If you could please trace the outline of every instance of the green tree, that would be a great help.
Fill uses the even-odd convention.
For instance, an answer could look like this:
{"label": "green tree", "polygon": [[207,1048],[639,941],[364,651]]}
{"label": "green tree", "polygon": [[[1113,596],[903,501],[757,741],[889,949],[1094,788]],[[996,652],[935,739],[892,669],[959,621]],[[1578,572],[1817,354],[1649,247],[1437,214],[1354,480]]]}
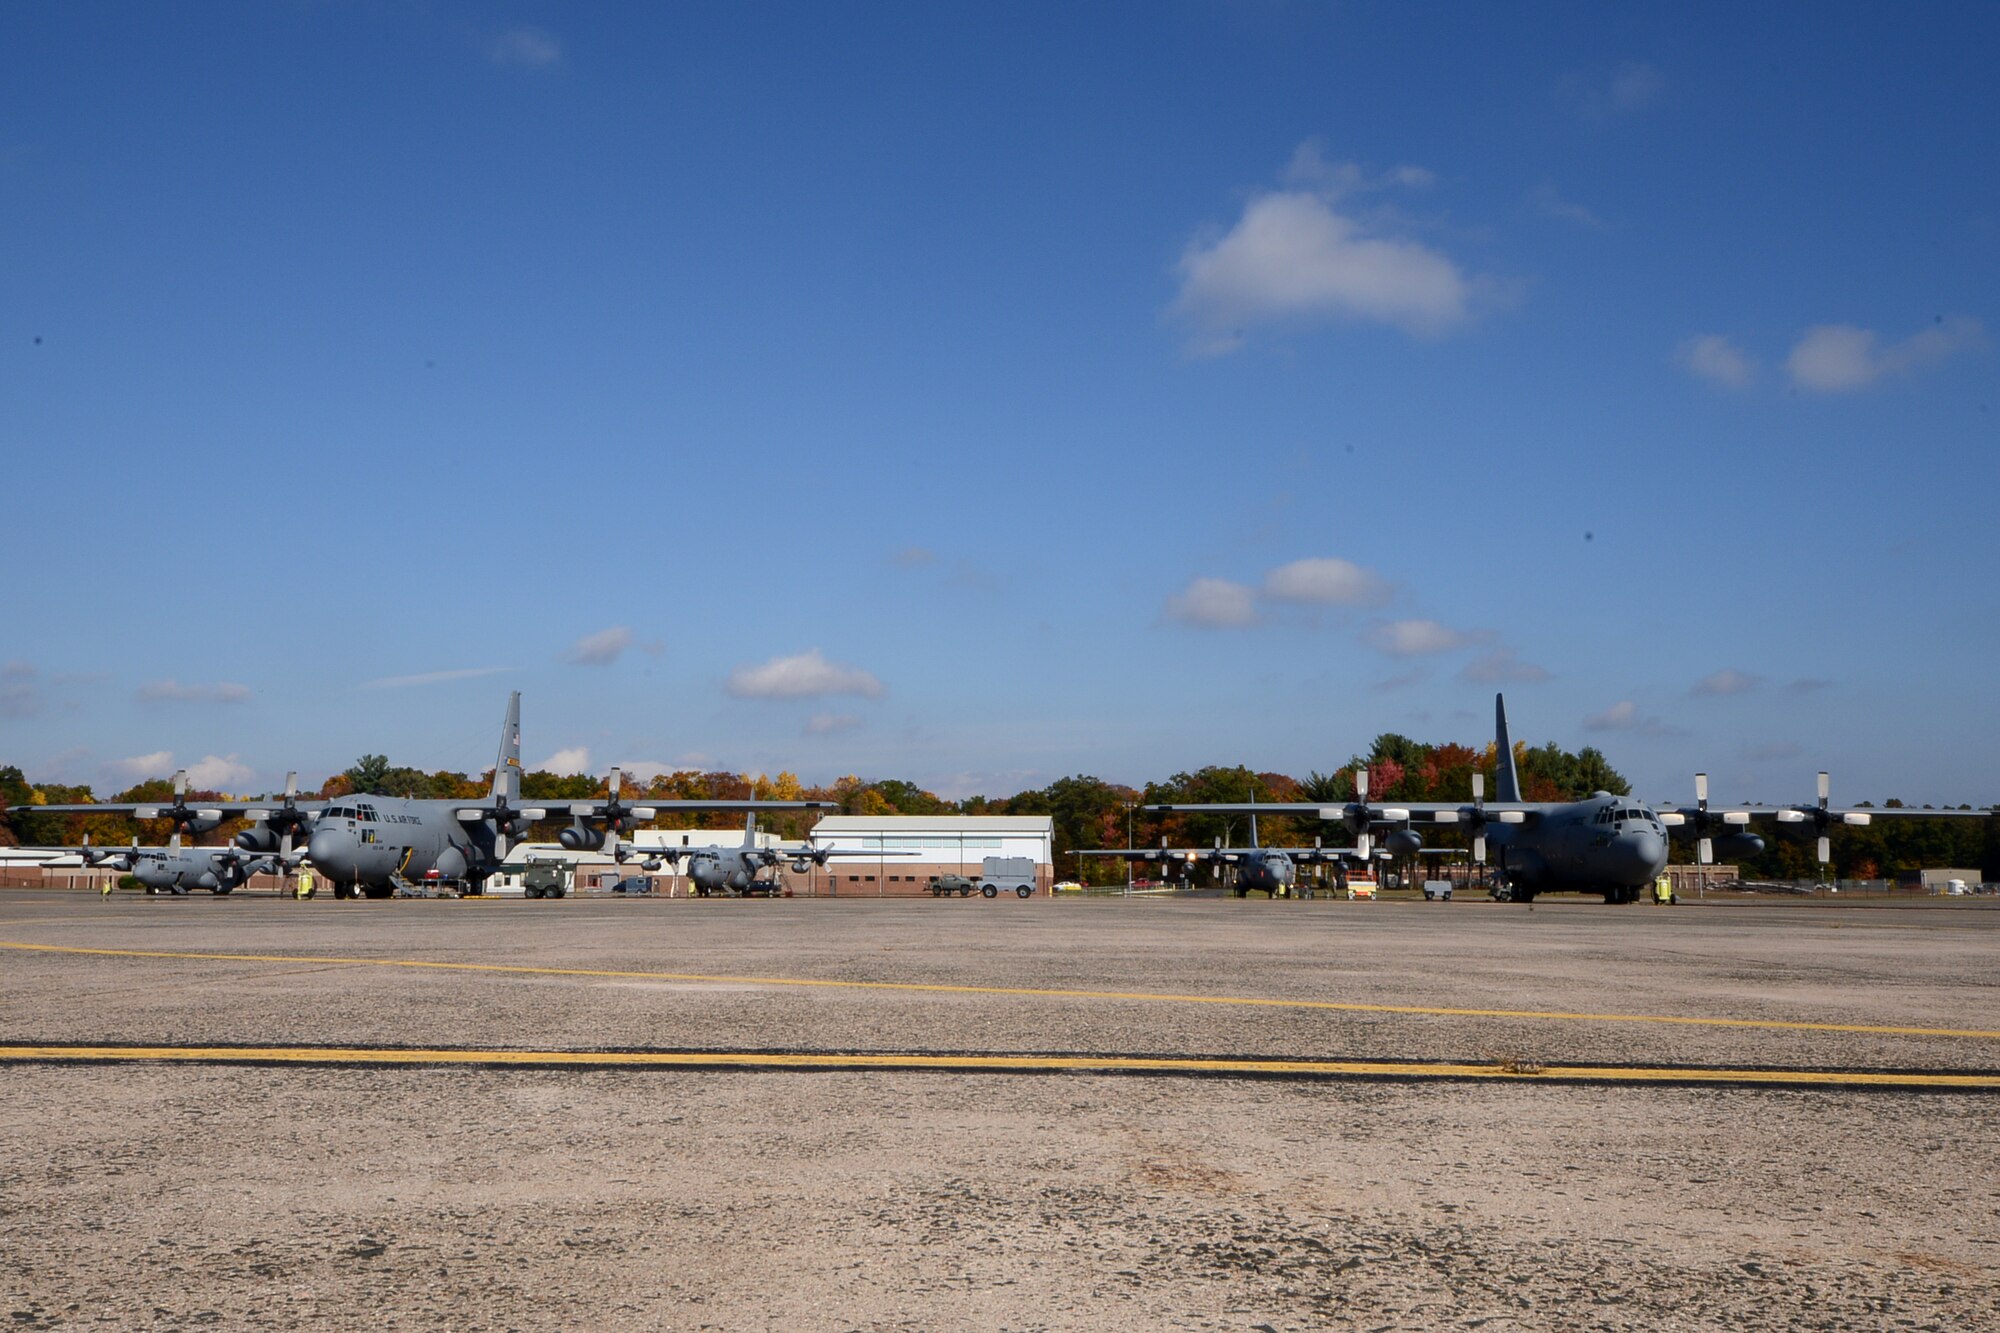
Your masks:
{"label": "green tree", "polygon": [[342,776],[348,780],[350,792],[365,794],[381,795],[388,794],[386,783],[392,767],[386,756],[378,754],[364,754],[358,761],[343,772]]}

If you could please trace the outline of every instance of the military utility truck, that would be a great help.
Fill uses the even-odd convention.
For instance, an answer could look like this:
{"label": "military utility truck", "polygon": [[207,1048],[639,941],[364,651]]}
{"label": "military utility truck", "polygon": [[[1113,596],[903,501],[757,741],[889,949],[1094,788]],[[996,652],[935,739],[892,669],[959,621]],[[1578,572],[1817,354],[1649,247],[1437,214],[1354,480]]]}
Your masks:
{"label": "military utility truck", "polygon": [[534,860],[527,864],[523,873],[523,891],[526,898],[563,898],[570,887],[572,871],[567,863],[555,860]]}
{"label": "military utility truck", "polygon": [[962,897],[969,896],[975,887],[974,881],[959,875],[947,873],[932,876],[928,882],[929,891],[936,897],[950,896],[954,893]]}

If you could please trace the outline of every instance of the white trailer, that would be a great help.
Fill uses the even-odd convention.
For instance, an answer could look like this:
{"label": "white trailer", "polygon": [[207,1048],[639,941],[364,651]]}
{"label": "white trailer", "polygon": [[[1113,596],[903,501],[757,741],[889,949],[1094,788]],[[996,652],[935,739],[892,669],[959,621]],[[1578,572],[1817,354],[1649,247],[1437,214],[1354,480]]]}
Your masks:
{"label": "white trailer", "polygon": [[1032,857],[985,857],[982,863],[980,890],[984,896],[990,899],[1007,890],[1013,890],[1021,899],[1031,897],[1036,887],[1036,863]]}

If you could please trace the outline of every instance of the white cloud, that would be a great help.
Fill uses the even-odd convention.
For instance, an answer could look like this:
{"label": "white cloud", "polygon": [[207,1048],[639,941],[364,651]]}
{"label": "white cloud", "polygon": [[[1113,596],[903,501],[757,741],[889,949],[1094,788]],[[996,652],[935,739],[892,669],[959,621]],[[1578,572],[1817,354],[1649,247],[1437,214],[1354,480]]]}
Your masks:
{"label": "white cloud", "polygon": [[1436,336],[1469,319],[1474,285],[1451,258],[1407,236],[1391,235],[1335,208],[1342,194],[1361,188],[1427,185],[1432,177],[1420,168],[1401,168],[1386,177],[1367,181],[1352,164],[1328,165],[1311,144],[1295,153],[1288,177],[1310,187],[1267,192],[1251,198],[1238,222],[1223,235],[1190,243],[1177,265],[1181,286],[1169,312],[1192,329],[1187,349],[1193,354],[1218,355],[1240,347],[1246,325],[1351,320],[1386,324],[1415,335]]}
{"label": "white cloud", "polygon": [[209,755],[187,766],[190,789],[218,791],[235,790],[248,786],[256,776],[254,769],[240,762],[238,755],[233,753],[227,756]]}
{"label": "white cloud", "polygon": [[1532,683],[1547,680],[1550,674],[1545,668],[1520,659],[1513,648],[1497,648],[1472,660],[1459,672],[1462,680],[1481,683]]}
{"label": "white cloud", "polygon": [[108,761],[104,767],[116,775],[134,781],[169,775],[173,770],[173,752],[164,750],[142,755]]}
{"label": "white cloud", "polygon": [[1635,724],[1638,714],[1637,705],[1627,699],[1614,704],[1601,712],[1586,718],[1583,724],[1585,729],[1594,731],[1627,729]]}
{"label": "white cloud", "polygon": [[670,775],[677,772],[706,766],[707,756],[697,755],[673,762],[642,760],[624,760],[617,764],[628,783],[647,784],[657,777]]}
{"label": "white cloud", "polygon": [[1664,77],[1646,62],[1627,62],[1614,72],[1606,90],[1606,100],[1611,110],[1621,114],[1637,111],[1652,103],[1664,89],[1665,83]]}
{"label": "white cloud", "polygon": [[1755,376],[1756,368],[1754,361],[1742,352],[1724,335],[1709,334],[1691,337],[1681,345],[1677,354],[1677,361],[1694,375],[1731,388],[1745,388]]}
{"label": "white cloud", "polygon": [[1330,161],[1325,154],[1323,142],[1315,137],[1304,141],[1296,148],[1283,173],[1283,178],[1288,185],[1306,188],[1328,196],[1383,190],[1392,188],[1427,189],[1436,185],[1436,174],[1425,167],[1406,164],[1372,176],[1356,163]]}
{"label": "white cloud", "polygon": [[1690,693],[1696,696],[1729,696],[1749,692],[1762,684],[1762,677],[1734,669],[1723,669],[1704,677],[1693,686]]}
{"label": "white cloud", "polygon": [[1182,591],[1169,598],[1165,610],[1168,619],[1187,625],[1202,628],[1238,628],[1255,624],[1258,620],[1254,590],[1245,585],[1221,578],[1196,578]]}
{"label": "white cloud", "polygon": [[380,678],[363,682],[360,687],[364,689],[388,689],[427,685],[483,677],[508,671],[514,669],[506,666],[490,666],[488,667],[454,669],[409,675]]}
{"label": "white cloud", "polygon": [[626,626],[614,626],[582,637],[573,644],[568,655],[572,662],[585,665],[608,665],[616,661],[623,652],[634,643],[633,632]]}
{"label": "white cloud", "polygon": [[879,699],[886,691],[879,679],[867,671],[828,661],[817,647],[797,656],[775,658],[761,665],[736,667],[731,673],[726,686],[727,693],[740,698],[795,698],[842,694]]}
{"label": "white cloud", "polygon": [[1785,366],[1796,387],[1820,393],[1845,392],[1863,388],[1883,378],[1906,373],[1974,346],[1982,337],[1982,325],[1976,318],[1940,316],[1932,327],[1885,347],[1875,331],[1846,324],[1819,325],[1807,330],[1789,355]]}
{"label": "white cloud", "polygon": [[590,750],[583,745],[558,750],[536,767],[540,770],[556,774],[569,775],[578,775],[590,772]]}
{"label": "white cloud", "polygon": [[[201,791],[227,791],[247,787],[256,776],[255,770],[241,762],[237,753],[224,756],[210,755],[186,765],[189,789]],[[104,767],[113,774],[134,782],[150,778],[169,776],[175,769],[174,752],[164,750],[107,762]]]}
{"label": "white cloud", "polygon": [[555,38],[543,30],[528,26],[520,26],[499,34],[488,41],[486,48],[488,57],[496,64],[538,68],[550,66],[560,62],[562,55],[561,47]]}
{"label": "white cloud", "polygon": [[33,664],[19,660],[9,660],[0,670],[0,718],[24,718],[38,714],[43,706],[38,684],[39,671]]}
{"label": "white cloud", "polygon": [[1562,196],[1552,181],[1544,180],[1529,194],[1529,201],[1536,211],[1545,217],[1568,222],[1594,230],[1606,230],[1606,223],[1591,210]]}
{"label": "white cloud", "polygon": [[863,720],[858,716],[849,714],[815,713],[806,720],[802,733],[807,736],[830,735],[857,729],[863,725]]}
{"label": "white cloud", "polygon": [[1587,76],[1573,75],[1562,80],[1558,92],[1573,103],[1581,114],[1589,119],[1602,121],[1639,112],[1656,101],[1665,88],[1665,77],[1656,69],[1644,61],[1629,61],[1606,75]]}
{"label": "white cloud", "polygon": [[1630,731],[1643,735],[1656,737],[1677,736],[1685,733],[1664,723],[1658,718],[1641,714],[1633,701],[1625,700],[1616,703],[1599,713],[1587,717],[1582,724],[1584,729],[1592,731]]}
{"label": "white cloud", "polygon": [[1379,625],[1369,632],[1369,642],[1379,650],[1393,656],[1419,656],[1449,652],[1488,641],[1492,636],[1488,630],[1457,630],[1430,619],[1404,619]]}
{"label": "white cloud", "polygon": [[1378,604],[1387,599],[1388,586],[1371,571],[1343,559],[1327,557],[1298,560],[1272,570],[1265,575],[1262,593],[1271,600],[1320,605],[1357,606]]}
{"label": "white cloud", "polygon": [[206,702],[229,703],[244,702],[252,697],[252,691],[245,685],[229,682],[219,682],[212,685],[184,684],[172,679],[142,683],[137,692],[137,699],[143,702]]}

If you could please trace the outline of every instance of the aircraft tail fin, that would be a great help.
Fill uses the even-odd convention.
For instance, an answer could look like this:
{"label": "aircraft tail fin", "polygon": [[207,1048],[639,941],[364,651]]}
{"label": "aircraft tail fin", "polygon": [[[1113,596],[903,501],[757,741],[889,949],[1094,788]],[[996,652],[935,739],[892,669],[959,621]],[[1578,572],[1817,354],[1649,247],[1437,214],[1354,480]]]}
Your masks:
{"label": "aircraft tail fin", "polygon": [[[1249,845],[1253,848],[1261,846],[1259,839],[1257,816],[1253,808],[1249,817],[1249,830],[1250,840]],[[1250,803],[1253,807],[1256,803],[1256,791],[1253,783]]]}
{"label": "aircraft tail fin", "polygon": [[1508,729],[1503,694],[1496,694],[1496,742],[1497,750],[1496,799],[1502,802],[1518,802],[1522,800],[1519,779]]}
{"label": "aircraft tail fin", "polygon": [[743,847],[747,849],[754,848],[756,836],[756,814],[753,810],[746,815]]}
{"label": "aircraft tail fin", "polygon": [[491,795],[496,800],[504,800],[511,805],[519,799],[521,772],[519,711],[520,692],[511,692],[494,772]]}

